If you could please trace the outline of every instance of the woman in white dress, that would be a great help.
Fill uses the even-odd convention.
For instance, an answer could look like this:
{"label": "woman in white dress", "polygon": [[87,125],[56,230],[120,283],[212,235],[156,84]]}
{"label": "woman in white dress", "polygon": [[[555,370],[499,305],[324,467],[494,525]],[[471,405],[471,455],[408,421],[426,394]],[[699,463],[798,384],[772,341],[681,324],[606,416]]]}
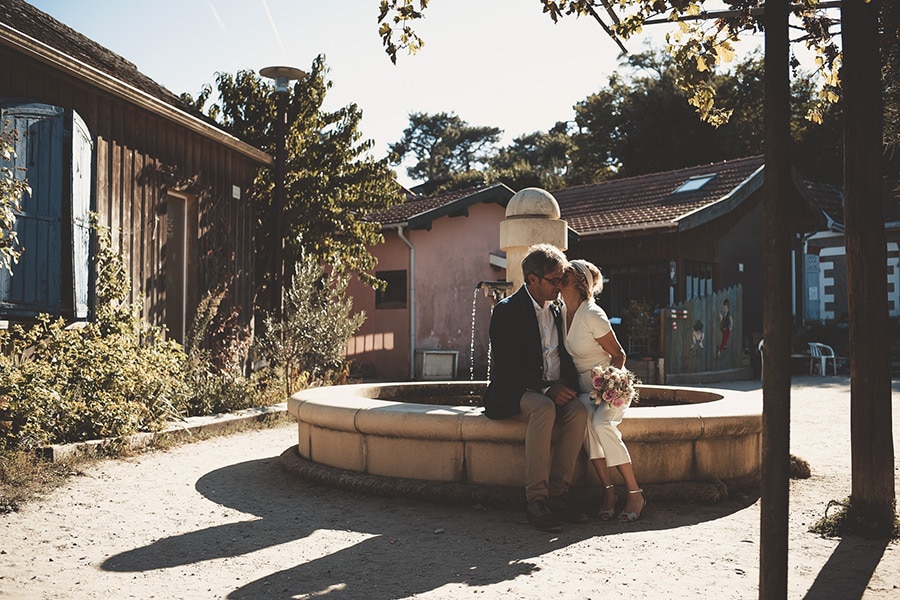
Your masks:
{"label": "woman in white dress", "polygon": [[565,344],[579,374],[580,398],[592,411],[585,440],[585,449],[604,488],[604,495],[599,513],[601,520],[611,520],[615,517],[616,495],[608,467],[616,467],[626,486],[627,498],[623,509],[617,518],[621,521],[634,521],[641,517],[646,501],[635,477],[630,455],[617,427],[631,401],[616,409],[607,402],[597,404],[590,398],[592,371],[595,366],[624,368],[626,356],[605,312],[593,299],[602,291],[603,282],[600,270],[590,262],[582,260],[572,260],[566,273],[567,277],[561,295],[565,305],[566,325]]}

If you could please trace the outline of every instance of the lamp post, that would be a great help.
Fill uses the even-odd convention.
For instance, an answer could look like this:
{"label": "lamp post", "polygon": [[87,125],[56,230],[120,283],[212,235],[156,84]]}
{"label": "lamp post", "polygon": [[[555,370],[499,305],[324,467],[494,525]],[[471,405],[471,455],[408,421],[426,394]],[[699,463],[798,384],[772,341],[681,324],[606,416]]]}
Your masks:
{"label": "lamp post", "polygon": [[285,192],[286,134],[289,82],[303,77],[306,73],[298,68],[283,66],[271,66],[260,69],[260,76],[275,80],[276,110],[275,131],[276,145],[273,210],[275,225],[274,246],[273,253],[271,305],[276,312],[278,320],[282,317],[284,277],[284,218]]}

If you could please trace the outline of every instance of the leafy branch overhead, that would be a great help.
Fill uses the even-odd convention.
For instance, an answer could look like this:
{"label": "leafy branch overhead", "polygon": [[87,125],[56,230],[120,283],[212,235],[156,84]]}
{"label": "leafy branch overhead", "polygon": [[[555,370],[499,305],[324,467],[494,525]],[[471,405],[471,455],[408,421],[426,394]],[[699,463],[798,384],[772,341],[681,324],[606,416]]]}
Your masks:
{"label": "leafy branch overhead", "polygon": [[[717,10],[724,3],[704,0],[541,0],[543,10],[555,23],[565,17],[587,17],[596,21],[623,52],[628,53],[624,42],[643,31],[643,26],[670,23],[676,25],[676,29],[666,34],[666,49],[678,66],[678,83],[687,93],[689,102],[705,121],[716,126],[727,123],[732,109],[718,106],[714,82],[717,68],[730,63],[734,57],[736,44],[741,38],[761,32],[764,0],[727,0],[725,10]],[[792,28],[800,33],[794,42],[801,43],[815,54],[815,71],[822,76],[818,103],[810,109],[806,117],[820,123],[826,105],[839,99],[839,73],[841,54],[835,39],[839,22],[828,11],[839,6],[839,2],[812,0],[800,0],[791,4]],[[414,22],[425,17],[428,0],[381,0],[378,23],[385,50],[392,62],[396,63],[397,53],[403,49],[413,55],[423,47],[424,41],[415,33]],[[795,68],[800,65],[795,56],[792,61]]]}

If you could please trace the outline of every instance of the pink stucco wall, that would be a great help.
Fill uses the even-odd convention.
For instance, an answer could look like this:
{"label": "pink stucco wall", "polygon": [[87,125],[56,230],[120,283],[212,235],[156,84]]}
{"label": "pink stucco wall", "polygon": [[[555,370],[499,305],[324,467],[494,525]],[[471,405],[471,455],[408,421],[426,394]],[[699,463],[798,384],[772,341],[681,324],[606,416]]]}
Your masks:
{"label": "pink stucco wall", "polygon": [[[505,279],[505,270],[494,271],[489,264],[490,253],[499,254],[499,224],[505,215],[505,208],[495,204],[474,204],[466,217],[443,217],[433,222],[431,230],[403,231],[415,248],[415,349],[454,350],[459,352],[457,379],[469,379],[470,370],[473,300],[475,305],[475,379],[485,379],[487,371],[488,335],[491,301],[481,292],[475,293],[475,287],[480,281]],[[348,345],[348,358],[363,367],[363,373],[368,377],[386,380],[410,380],[409,314],[407,309],[375,309],[375,292],[354,281],[349,290],[357,309],[365,311],[367,318],[361,329]],[[385,243],[372,250],[379,261],[376,270],[407,270],[409,266],[409,249],[392,229],[385,231]]]}

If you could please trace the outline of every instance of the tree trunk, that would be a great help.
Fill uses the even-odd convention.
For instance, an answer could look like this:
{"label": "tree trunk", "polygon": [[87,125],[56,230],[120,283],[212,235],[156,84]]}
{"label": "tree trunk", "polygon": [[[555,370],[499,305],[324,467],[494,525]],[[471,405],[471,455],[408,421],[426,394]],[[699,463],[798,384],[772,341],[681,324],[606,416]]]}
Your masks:
{"label": "tree trunk", "polygon": [[764,202],[766,243],[764,258],[764,355],[761,490],[760,563],[759,598],[769,600],[787,597],[790,404],[791,284],[791,226],[789,205],[792,193],[790,143],[790,84],[789,73],[788,0],[766,0],[765,7],[765,159]]}
{"label": "tree trunk", "polygon": [[880,3],[876,0],[867,4],[862,0],[845,0],[842,5],[843,66],[841,76],[844,93],[844,135],[845,227],[850,328],[852,507],[873,518],[888,536],[893,518],[894,482],[894,462],[892,437],[890,347],[886,271],[886,245],[881,168],[882,134],[882,110],[880,64],[877,18]]}

